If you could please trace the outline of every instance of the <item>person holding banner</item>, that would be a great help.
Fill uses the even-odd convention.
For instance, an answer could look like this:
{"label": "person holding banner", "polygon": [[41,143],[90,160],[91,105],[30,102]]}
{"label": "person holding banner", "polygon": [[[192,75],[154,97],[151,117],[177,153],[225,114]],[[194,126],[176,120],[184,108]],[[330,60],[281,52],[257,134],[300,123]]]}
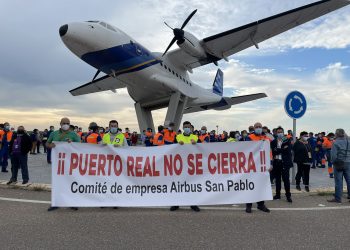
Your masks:
{"label": "person holding banner", "polygon": [[[253,141],[257,141],[261,140],[266,141],[264,140],[269,140],[263,132],[262,129],[262,124],[259,122],[258,122],[254,124],[254,133],[249,134],[249,138]],[[259,201],[261,202],[257,202],[257,208],[262,211],[265,212],[269,213],[270,211],[265,205],[264,201]],[[252,211],[252,203],[247,203],[246,206],[246,211],[247,213],[251,213]],[[268,170],[271,171],[271,168]]]}
{"label": "person holding banner", "polygon": [[158,125],[158,132],[159,133],[155,134],[153,141],[153,146],[161,146],[165,144],[164,137],[164,128],[161,124],[159,127]]}
{"label": "person holding banner", "polygon": [[284,136],[284,129],[281,127],[276,128],[277,138],[271,142],[271,148],[273,156],[273,166],[276,182],[276,194],[273,198],[277,200],[281,198],[281,178],[282,178],[284,185],[286,196],[288,202],[292,202],[290,188],[290,183],[289,176],[290,168],[293,167],[292,154],[292,149],[291,140]]}
{"label": "person holding banner", "polygon": [[86,143],[95,144],[100,144],[102,143],[102,139],[99,133],[99,129],[98,125],[94,122],[91,122],[89,125],[89,131],[90,131],[85,138]]}
{"label": "person holding banner", "polygon": [[[189,121],[185,121],[183,124],[183,133],[176,136],[176,139],[177,141],[180,145],[189,144],[195,145],[197,143],[198,139],[198,138],[196,135],[192,134],[192,127],[193,127]],[[198,206],[191,206],[191,209],[195,211],[195,212],[199,212],[200,210]],[[172,206],[170,209],[170,211],[174,211],[179,209],[179,206]]]}
{"label": "person holding banner", "polygon": [[[61,119],[60,124],[61,128],[58,130],[51,133],[47,141],[47,148],[50,149],[54,148],[56,146],[54,143],[55,141],[62,142],[69,142],[67,143],[76,142],[81,142],[79,137],[74,131],[70,131],[70,120],[66,117]],[[47,211],[52,211],[58,209],[58,207],[54,207],[50,206]],[[70,209],[77,210],[79,209],[75,207],[74,207]]]}
{"label": "person holding banner", "polygon": [[105,145],[109,145],[111,144],[115,146],[113,147],[128,147],[129,145],[125,136],[118,128],[118,122],[115,120],[111,120],[109,123],[109,132],[105,134],[102,140],[102,144]]}

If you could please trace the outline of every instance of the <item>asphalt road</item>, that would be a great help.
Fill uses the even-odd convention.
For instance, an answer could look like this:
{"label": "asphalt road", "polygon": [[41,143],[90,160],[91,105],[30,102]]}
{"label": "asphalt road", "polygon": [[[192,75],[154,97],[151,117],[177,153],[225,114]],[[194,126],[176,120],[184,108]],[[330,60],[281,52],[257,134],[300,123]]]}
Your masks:
{"label": "asphalt road", "polygon": [[10,198],[45,201],[50,201],[50,193],[24,190],[0,188],[0,249],[172,249],[342,249],[348,249],[350,243],[349,230],[350,216],[350,204],[345,198],[343,204],[327,204],[326,199],[330,197],[307,194],[293,195],[294,203],[290,204],[283,200],[277,201],[271,201],[267,203],[270,208],[274,208],[269,215],[254,209],[253,214],[247,214],[242,210],[244,206],[232,207],[233,206],[207,207],[203,208],[201,212],[197,213],[185,208],[172,212],[164,208],[120,208],[116,210],[109,208],[83,208],[76,211],[66,208],[62,208],[52,212],[46,212],[49,204],[29,203],[14,201],[6,201],[2,198]]}

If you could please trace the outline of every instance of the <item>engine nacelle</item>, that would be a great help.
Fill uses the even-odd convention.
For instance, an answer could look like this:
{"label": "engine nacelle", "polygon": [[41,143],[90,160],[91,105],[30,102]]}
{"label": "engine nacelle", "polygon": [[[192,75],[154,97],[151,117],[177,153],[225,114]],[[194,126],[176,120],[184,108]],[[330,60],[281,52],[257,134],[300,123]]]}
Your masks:
{"label": "engine nacelle", "polygon": [[[178,46],[188,54],[194,57],[199,58],[204,58],[208,56],[200,43],[200,42],[195,36],[188,32],[184,31],[184,37],[188,39],[184,39],[181,43],[179,41],[177,42]],[[189,42],[190,40],[191,42],[191,43]]]}

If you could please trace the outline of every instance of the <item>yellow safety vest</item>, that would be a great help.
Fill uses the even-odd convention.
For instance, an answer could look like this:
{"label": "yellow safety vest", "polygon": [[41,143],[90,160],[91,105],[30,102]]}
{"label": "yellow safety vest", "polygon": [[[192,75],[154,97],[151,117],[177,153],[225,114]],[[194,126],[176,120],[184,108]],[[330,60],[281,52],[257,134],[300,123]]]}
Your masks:
{"label": "yellow safety vest", "polygon": [[110,133],[108,133],[103,136],[103,144],[111,144],[116,145],[114,144],[122,145],[124,144],[124,140],[125,138],[124,134],[120,133],[117,134],[112,142],[111,141],[111,137]]}
{"label": "yellow safety vest", "polygon": [[236,142],[236,139],[232,138],[228,138],[226,142]]}
{"label": "yellow safety vest", "polygon": [[198,141],[198,137],[196,136],[197,135],[191,134],[188,136],[182,135],[184,134],[180,134],[176,136],[177,142],[181,142],[181,141],[185,144],[191,144],[191,140],[193,139],[196,143]]}

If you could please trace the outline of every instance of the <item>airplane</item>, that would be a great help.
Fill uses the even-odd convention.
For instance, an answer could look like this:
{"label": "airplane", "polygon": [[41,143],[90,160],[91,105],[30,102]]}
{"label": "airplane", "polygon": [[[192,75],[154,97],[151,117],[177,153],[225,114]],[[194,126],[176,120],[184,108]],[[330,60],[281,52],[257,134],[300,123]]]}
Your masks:
{"label": "airplane", "polygon": [[[266,93],[260,93],[242,96],[228,97],[223,96],[223,72],[218,68],[212,89],[205,89],[191,81],[188,73],[192,73],[195,68],[212,63],[216,65],[222,60],[228,61],[228,57],[234,54],[253,46],[259,49],[259,43],[302,24],[350,4],[349,0],[322,0],[236,28],[201,39],[196,38],[192,33],[184,30],[185,27],[197,11],[196,9],[189,15],[180,28],[172,28],[166,23],[173,31],[174,36],[164,53],[151,52],[121,30],[103,21],[93,21],[75,22],[63,25],[59,29],[60,36],[64,44],[77,56],[98,70],[91,81],[70,91],[73,96],[83,95],[97,92],[110,90],[116,93],[116,89],[126,88],[130,96],[136,102],[134,104],[140,131],[150,128],[155,129],[151,111],[168,107],[164,124],[174,123],[177,130],[184,114],[208,110],[225,110],[231,108],[231,106],[267,97]],[[176,41],[179,48],[169,51]],[[101,77],[96,79],[100,72],[106,73]]]}

